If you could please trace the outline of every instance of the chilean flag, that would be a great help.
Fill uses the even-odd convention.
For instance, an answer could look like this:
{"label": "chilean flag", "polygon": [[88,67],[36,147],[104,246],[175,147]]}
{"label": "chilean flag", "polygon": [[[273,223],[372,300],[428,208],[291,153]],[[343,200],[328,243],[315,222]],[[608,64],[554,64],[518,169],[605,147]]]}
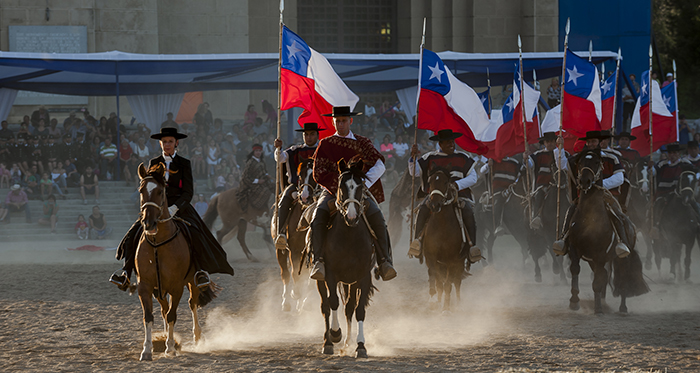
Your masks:
{"label": "chilean flag", "polygon": [[563,127],[567,132],[580,137],[585,137],[586,131],[601,130],[601,117],[602,115],[600,81],[597,69],[594,65],[586,60],[579,57],[568,49],[567,51],[566,60],[563,109]]}
{"label": "chilean flag", "polygon": [[[545,117],[541,124],[541,133],[554,132],[558,134],[559,130],[561,114],[561,105],[557,105],[549,110],[545,115]],[[576,152],[575,148],[575,144],[578,140],[578,137],[571,134],[563,130],[564,147],[568,152],[572,154]]]}
{"label": "chilean flag", "polygon": [[[676,112],[677,105],[675,83],[667,85],[666,89],[667,95],[665,98],[657,81],[651,79],[653,134],[653,151],[657,150],[664,145],[678,141],[678,126]],[[649,96],[650,84],[649,71],[647,70],[641,76],[641,81],[640,95],[637,101],[631,122],[631,133],[638,138],[632,142],[632,147],[638,151],[642,157],[649,155],[650,151],[649,116]]]}
{"label": "chilean flag", "polygon": [[454,141],[465,151],[484,155],[487,151],[487,147],[476,138],[489,127],[489,119],[481,100],[474,90],[466,84],[458,80],[446,67],[437,54],[427,49],[423,49],[419,83],[419,96],[417,128],[429,130],[435,132],[445,129],[451,129],[464,135]]}
{"label": "chilean flag", "polygon": [[319,132],[321,138],[329,136],[335,133],[331,117],[325,117],[321,115],[331,113],[333,106],[349,106],[352,110],[360,99],[350,90],[335,72],[325,57],[308,46],[303,39],[284,26],[282,35],[281,78],[281,110],[285,110],[295,107],[300,107],[304,109],[297,122],[302,126],[305,123],[313,122],[318,123],[319,127],[328,130]]}
{"label": "chilean flag", "polygon": [[[522,117],[522,105],[520,101],[520,88],[519,69],[517,65],[513,85],[513,92],[507,99],[501,111],[492,111],[489,129],[478,137],[490,148],[485,157],[499,160],[525,151]],[[537,143],[540,136],[539,123],[535,124],[535,120],[538,116],[537,109],[540,93],[528,84],[524,83],[524,96],[526,117],[532,119],[526,122],[528,134],[528,144]]]}
{"label": "chilean flag", "polygon": [[613,126],[614,119],[613,118],[613,108],[615,99],[617,70],[602,83],[600,88],[601,92],[602,108],[601,129],[606,130],[610,130]]}
{"label": "chilean flag", "polygon": [[492,109],[491,104],[490,91],[490,87],[488,87],[484,92],[478,93],[477,94],[486,112],[490,119]]}

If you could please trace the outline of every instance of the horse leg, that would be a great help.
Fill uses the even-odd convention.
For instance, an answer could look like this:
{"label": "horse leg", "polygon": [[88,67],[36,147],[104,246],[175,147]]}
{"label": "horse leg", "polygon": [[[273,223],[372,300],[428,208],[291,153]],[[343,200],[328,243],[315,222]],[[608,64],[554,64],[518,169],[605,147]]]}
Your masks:
{"label": "horse leg", "polygon": [[644,241],[647,249],[646,252],[646,256],[645,260],[644,267],[647,270],[651,270],[652,266],[653,250],[652,241],[650,237],[646,234],[645,235],[643,231],[638,233],[641,234]]}
{"label": "horse leg", "polygon": [[188,302],[189,307],[191,311],[193,323],[193,336],[195,344],[201,339],[201,329],[198,318],[198,307],[199,289],[195,286],[193,282],[188,283],[188,288],[190,292],[190,296]]}
{"label": "horse leg", "polygon": [[461,304],[461,289],[462,275],[464,270],[464,266],[462,262],[460,261],[459,265],[460,266],[455,268],[455,272],[453,274],[453,283],[455,288],[456,302],[458,306]]}
{"label": "horse leg", "polygon": [[541,267],[540,269],[539,259],[538,259],[533,256],[533,260],[535,265],[535,280],[537,283],[541,283],[542,282]]}
{"label": "horse leg", "polygon": [[592,286],[594,293],[595,303],[594,310],[596,315],[602,315],[603,313],[602,302],[604,295],[605,288],[608,282],[608,273],[604,265],[597,263],[592,263],[591,266],[594,272],[594,278]]}
{"label": "horse leg", "polygon": [[330,330],[329,318],[330,316],[330,307],[329,303],[327,286],[324,281],[317,281],[317,287],[319,294],[321,298],[321,311],[324,318],[325,325],[324,338],[324,344],[322,352],[324,354],[331,355],[334,353],[333,348],[333,344],[330,340],[329,332]]}
{"label": "horse leg", "polygon": [[347,349],[349,347],[352,330],[352,318],[354,313],[357,306],[357,295],[358,289],[356,284],[348,286],[344,285],[346,292],[345,312],[347,329],[344,343],[343,344],[343,349]]}
{"label": "horse leg", "polygon": [[685,246],[685,254],[684,265],[685,267],[684,280],[688,281],[690,276],[691,257],[692,249],[694,244],[694,240]]}
{"label": "horse leg", "polygon": [[356,354],[356,358],[368,358],[365,342],[363,326],[366,313],[366,308],[369,303],[370,290],[372,286],[371,280],[371,276],[367,276],[359,283],[360,294],[355,313],[356,319],[358,323],[357,343]]}
{"label": "horse leg", "polygon": [[434,269],[437,264],[431,261],[432,262],[426,262],[426,263],[428,267],[428,273],[429,279],[428,277],[429,285],[429,304],[433,304],[435,302],[434,298],[437,293],[436,286],[436,282],[435,269]]}
{"label": "horse leg", "polygon": [[170,295],[170,308],[167,314],[168,329],[168,333],[166,343],[166,349],[165,353],[169,356],[175,356],[176,354],[174,335],[174,327],[177,317],[177,311],[178,305],[181,299],[183,291],[183,287],[179,287],[174,293]]}
{"label": "horse leg", "polygon": [[169,308],[169,304],[165,298],[163,299],[158,298],[157,301],[159,302],[161,309],[161,313],[164,325],[164,331],[166,334],[168,330],[167,315]]}
{"label": "horse leg", "polygon": [[579,284],[580,264],[580,260],[573,251],[569,252],[571,262],[570,267],[570,271],[572,276],[571,281],[571,296],[570,301],[569,308],[576,311],[580,309],[579,288]]}
{"label": "horse leg", "polygon": [[619,312],[623,314],[627,314],[628,312],[628,310],[626,304],[626,297],[625,295],[621,295],[621,302],[619,308]]}
{"label": "horse leg", "polygon": [[331,323],[329,331],[329,335],[331,343],[339,343],[342,339],[342,331],[339,324],[338,317],[339,299],[337,291],[337,283],[331,279],[330,282],[327,275],[327,286],[329,293],[329,302],[331,318]]}
{"label": "horse leg", "polygon": [[152,329],[154,317],[153,316],[153,306],[152,289],[146,289],[146,285],[141,282],[139,282],[138,290],[140,302],[141,302],[143,313],[143,319],[145,331],[145,337],[143,345],[143,349],[139,361],[152,361]]}
{"label": "horse leg", "polygon": [[290,291],[291,293],[290,284],[291,276],[289,268],[289,250],[285,249],[279,250],[279,248],[276,252],[277,261],[281,271],[281,276],[283,284],[282,307],[283,311],[287,312],[291,311],[291,306],[289,300],[288,301]]}
{"label": "horse leg", "polygon": [[252,262],[259,262],[259,260],[253,256],[246,244],[245,239],[246,232],[247,228],[247,224],[248,224],[246,220],[241,219],[238,223],[238,231],[237,238],[242,249],[248,260]]}

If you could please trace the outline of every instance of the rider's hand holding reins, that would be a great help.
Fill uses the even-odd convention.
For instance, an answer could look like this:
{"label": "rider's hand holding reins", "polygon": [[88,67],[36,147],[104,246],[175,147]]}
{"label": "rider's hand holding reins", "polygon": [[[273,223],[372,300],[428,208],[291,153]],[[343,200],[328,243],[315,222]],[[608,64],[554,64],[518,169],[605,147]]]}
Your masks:
{"label": "rider's hand holding reins", "polygon": [[417,144],[413,144],[411,150],[411,157],[415,160],[418,155],[420,155],[420,152],[418,148]]}
{"label": "rider's hand holding reins", "polygon": [[278,149],[281,149],[283,144],[283,141],[281,139],[277,138],[274,142],[274,147]]}

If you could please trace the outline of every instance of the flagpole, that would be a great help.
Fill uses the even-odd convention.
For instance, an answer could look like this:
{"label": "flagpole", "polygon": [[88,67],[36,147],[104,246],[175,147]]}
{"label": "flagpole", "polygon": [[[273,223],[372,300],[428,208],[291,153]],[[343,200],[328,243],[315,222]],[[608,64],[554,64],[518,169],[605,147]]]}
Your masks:
{"label": "flagpole", "polygon": [[[524,78],[523,71],[522,48],[522,44],[520,35],[518,35],[519,63],[520,87],[520,101],[522,114],[523,128],[523,132],[525,152],[526,156],[529,156],[528,152],[529,148],[527,137],[527,126],[526,109],[524,97]],[[531,198],[530,193],[530,175],[528,171],[526,171],[526,179],[527,185],[525,191],[527,197],[528,215],[532,220]],[[527,158],[523,160],[527,163]]]}
{"label": "flagpole", "polygon": [[[653,91],[653,81],[652,76],[653,60],[652,62],[653,52],[652,46],[650,43],[649,50],[649,72],[648,76],[649,80],[649,125],[650,147],[650,151],[649,156],[651,161],[653,157],[653,111],[652,103]],[[654,225],[654,204],[655,202],[653,198],[654,194],[654,178],[653,169],[650,169],[649,171],[650,187],[649,185],[650,199],[650,221],[653,228]]]}
{"label": "flagpole", "polygon": [[[563,138],[563,128],[564,106],[564,97],[566,70],[566,58],[568,46],[568,39],[570,28],[570,18],[567,18],[567,22],[565,30],[566,34],[565,37],[562,70],[562,76],[560,86],[561,86],[560,93],[560,118],[559,135],[557,139],[557,143],[559,138]],[[560,193],[561,177],[561,170],[558,169],[557,176],[557,201],[556,224],[556,237],[559,238],[560,226],[560,211],[561,197]],[[563,144],[557,144],[559,151],[558,157],[560,166],[562,162]]]}
{"label": "flagpole", "polygon": [[593,44],[592,40],[589,40],[589,56],[588,61],[591,62],[592,62],[592,58]]}
{"label": "flagpole", "polygon": [[[676,62],[674,58],[672,61],[673,72],[674,84],[674,97],[676,101],[676,114],[677,122],[680,120],[679,119],[680,115],[680,111],[677,104],[677,77]],[[679,133],[678,128],[676,132],[678,138]],[[678,123],[677,124],[677,128],[678,127]]]}
{"label": "flagpole", "polygon": [[[488,186],[491,207],[492,209],[492,215],[493,233],[495,238],[496,227],[495,210],[493,191],[494,172],[493,169],[493,159],[488,159],[489,169],[489,176],[490,182]],[[491,102],[490,89],[491,85],[490,80],[490,71],[487,66],[487,90],[488,94],[487,97],[489,110],[491,107]],[[490,120],[490,112],[488,113],[489,118]]]}
{"label": "flagpole", "polygon": [[[279,47],[278,51],[279,55],[278,64],[278,96],[277,119],[277,138],[281,138],[281,67],[282,55],[283,23],[284,0],[280,0],[280,5],[279,9],[280,13],[279,26]],[[277,213],[280,196],[280,183],[282,182],[280,162],[275,162],[276,166],[275,194],[276,198],[275,209],[275,213]]]}
{"label": "flagpole", "polygon": [[619,69],[621,57],[621,48],[618,48],[617,62],[616,67],[615,76],[614,95],[613,99],[612,122],[612,133],[616,135],[616,127],[615,122],[616,118],[617,100],[617,96],[619,77]]}
{"label": "flagpole", "polygon": [[[417,127],[419,122],[418,120],[420,113],[419,108],[421,85],[423,52],[425,41],[426,18],[424,17],[420,50],[419,66],[418,87],[416,109],[416,120],[414,128],[414,141],[413,145],[417,146]],[[410,232],[409,243],[414,239],[414,217],[415,195],[415,171],[417,163],[417,160],[414,155],[413,164],[413,169],[411,187],[411,198],[410,221]]]}

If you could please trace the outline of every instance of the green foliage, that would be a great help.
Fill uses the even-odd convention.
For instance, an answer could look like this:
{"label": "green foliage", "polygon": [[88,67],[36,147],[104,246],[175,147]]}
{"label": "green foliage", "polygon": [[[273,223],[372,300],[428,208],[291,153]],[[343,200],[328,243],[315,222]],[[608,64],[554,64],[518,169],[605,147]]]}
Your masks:
{"label": "green foliage", "polygon": [[[672,72],[672,62],[675,58],[677,69],[679,110],[689,118],[700,118],[700,56],[700,0],[652,0],[652,27],[659,55],[664,72]],[[663,81],[665,77],[659,76],[659,80]]]}

